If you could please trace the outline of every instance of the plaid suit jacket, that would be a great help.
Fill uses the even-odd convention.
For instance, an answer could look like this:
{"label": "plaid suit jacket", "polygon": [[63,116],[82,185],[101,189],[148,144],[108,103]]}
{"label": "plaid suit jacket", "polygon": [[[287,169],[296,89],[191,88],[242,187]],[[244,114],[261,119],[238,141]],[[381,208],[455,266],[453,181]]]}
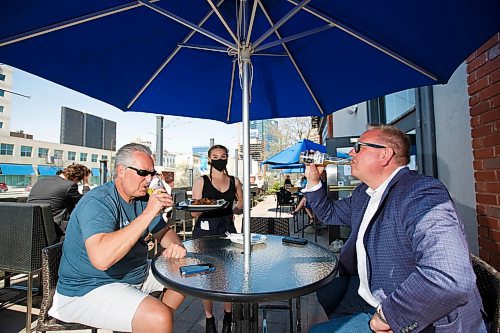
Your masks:
{"label": "plaid suit jacket", "polygon": [[[367,268],[370,290],[375,297],[381,300],[384,314],[394,332],[444,332],[448,333],[467,332],[487,332],[481,315],[482,303],[475,281],[475,277],[462,224],[457,216],[454,205],[446,188],[439,180],[419,174],[404,167],[392,179],[383,195],[380,205],[370,223],[363,239],[367,255]],[[361,184],[355,189],[350,197],[333,202],[327,199],[325,191],[321,190],[305,193],[306,198],[319,220],[327,224],[343,225],[351,227],[351,235],[341,251],[341,273],[355,275],[357,270],[355,245],[360,225],[370,198],[366,193],[367,185]]]}

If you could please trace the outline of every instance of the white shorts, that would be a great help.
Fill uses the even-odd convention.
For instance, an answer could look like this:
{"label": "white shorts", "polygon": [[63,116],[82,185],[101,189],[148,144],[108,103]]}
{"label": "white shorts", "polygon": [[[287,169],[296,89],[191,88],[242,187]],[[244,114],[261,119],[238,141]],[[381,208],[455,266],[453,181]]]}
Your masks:
{"label": "white shorts", "polygon": [[114,283],[102,286],[95,289],[82,296],[76,297],[70,297],[55,293],[52,306],[49,311],[49,315],[65,322],[71,322],[84,324],[92,327],[106,329],[115,331],[132,332],[132,319],[139,305],[142,301],[150,292],[163,290],[164,286],[155,279],[150,268],[147,277],[142,285],[134,285],[122,283]]}

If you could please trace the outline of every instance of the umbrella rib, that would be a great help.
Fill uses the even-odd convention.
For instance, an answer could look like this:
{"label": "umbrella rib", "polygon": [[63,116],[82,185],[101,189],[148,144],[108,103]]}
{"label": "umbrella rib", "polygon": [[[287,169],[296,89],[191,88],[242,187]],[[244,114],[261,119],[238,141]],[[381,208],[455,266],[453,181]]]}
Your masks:
{"label": "umbrella rib", "polygon": [[214,46],[198,44],[188,43],[178,43],[177,45],[180,47],[194,49],[203,50],[207,51],[220,52],[227,53],[227,48],[220,46]]}
{"label": "umbrella rib", "polygon": [[[295,3],[295,7],[282,17],[277,23],[273,25],[260,37],[253,43],[253,47],[255,48],[261,44],[268,37],[284,24],[296,14],[300,11],[301,8],[311,1],[312,0],[304,0],[298,4]],[[260,4],[262,9],[262,5],[259,1],[259,3]]]}
{"label": "umbrella rib", "polygon": [[232,96],[234,87],[235,71],[236,67],[236,63],[234,60],[232,63],[232,72],[230,88],[228,106],[226,122],[229,122],[230,118],[232,103]]}
{"label": "umbrella rib", "polygon": [[174,21],[191,29],[231,49],[236,50],[238,47],[227,40],[205,29],[198,25],[194,24],[183,18],[170,12],[165,9],[158,6],[146,2],[146,0],[137,0],[142,4],[152,10],[160,14],[169,18]]}
{"label": "umbrella rib", "polygon": [[[39,36],[66,28],[98,19],[124,11],[136,8],[141,6],[143,6],[135,1],[133,2],[110,8],[75,18],[67,20],[41,28],[26,32],[0,40],[0,47],[19,42],[28,39]],[[151,0],[154,1],[159,1],[157,0]]]}
{"label": "umbrella rib", "polygon": [[248,48],[249,46],[252,32],[255,18],[257,6],[260,1],[261,0],[254,0],[252,11],[249,24],[249,28],[245,41],[245,47]]}
{"label": "umbrella rib", "polygon": [[[324,111],[318,100],[304,76],[298,65],[295,60],[285,42],[282,45],[290,60],[301,78],[306,88],[310,94],[315,103],[318,108],[320,113],[324,115]],[[266,18],[269,22],[272,26],[273,24],[272,20],[267,11],[264,7],[262,3],[259,3],[260,6]],[[277,36],[280,40],[281,39],[281,35],[278,30],[273,31]]]}
{"label": "umbrella rib", "polygon": [[327,30],[335,27],[335,25],[329,23],[329,24],[319,27],[312,29],[296,34],[280,39],[277,40],[269,43],[263,44],[255,49],[254,52],[258,52],[275,46],[281,44],[292,41],[298,39]]}
{"label": "umbrella rib", "polygon": [[213,10],[220,20],[223,25],[234,40],[235,44],[239,46],[239,41],[229,26],[227,22],[218,9],[217,6],[215,6],[211,0],[207,0],[207,1]]}
{"label": "umbrella rib", "polygon": [[[311,7],[307,6],[303,6],[302,9],[319,18],[331,24],[333,24],[339,29],[354,37],[368,45],[382,52],[396,60],[401,63],[417,71],[435,81],[438,81],[438,77],[434,74],[418,65],[407,59],[401,55],[386,47],[372,40],[366,36],[343,24],[326,15]],[[287,1],[297,6],[297,1],[293,0],[287,0]]]}
{"label": "umbrella rib", "polygon": [[[178,44],[178,45],[153,74],[146,82],[140,90],[136,94],[128,104],[126,109],[130,109],[130,108],[147,88],[151,83],[168,64],[175,56],[180,50],[182,46]],[[199,23],[198,26],[203,26],[213,13],[214,13],[211,9]],[[191,30],[188,34],[180,44],[183,44],[189,41],[196,32],[197,31]],[[221,0],[217,4],[219,7],[225,0]]]}

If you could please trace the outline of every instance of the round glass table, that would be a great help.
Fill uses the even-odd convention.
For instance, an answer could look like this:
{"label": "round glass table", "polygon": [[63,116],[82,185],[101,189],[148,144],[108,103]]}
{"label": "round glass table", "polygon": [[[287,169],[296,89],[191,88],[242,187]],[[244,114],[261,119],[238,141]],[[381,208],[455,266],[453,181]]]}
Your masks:
{"label": "round glass table", "polygon": [[[283,236],[267,235],[265,242],[253,245],[250,256],[245,256],[242,245],[222,237],[209,237],[186,241],[184,245],[188,252],[187,257],[182,259],[167,259],[160,254],[153,259],[152,269],[154,276],[167,287],[188,295],[204,299],[237,303],[244,306],[243,319],[235,315],[235,319],[245,322],[255,319],[255,313],[248,315],[257,303],[278,300],[285,300],[302,296],[314,292],[331,281],[335,277],[338,267],[338,260],[334,253],[319,244],[310,241],[304,245],[298,245],[282,243]],[[216,269],[211,273],[183,276],[180,272],[180,266],[207,263],[214,265]],[[244,331],[255,331],[257,325],[246,323],[240,327],[255,327]]]}

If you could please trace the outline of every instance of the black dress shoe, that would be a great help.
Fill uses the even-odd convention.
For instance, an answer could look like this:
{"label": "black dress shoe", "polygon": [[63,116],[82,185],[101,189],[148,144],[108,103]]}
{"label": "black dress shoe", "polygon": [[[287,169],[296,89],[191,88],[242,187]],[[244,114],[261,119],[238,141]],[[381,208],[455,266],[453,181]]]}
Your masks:
{"label": "black dress shoe", "polygon": [[217,329],[215,319],[216,318],[212,317],[210,318],[206,318],[206,333],[217,333]]}
{"label": "black dress shoe", "polygon": [[224,312],[223,325],[222,329],[222,333],[231,333],[232,316],[232,312]]}

